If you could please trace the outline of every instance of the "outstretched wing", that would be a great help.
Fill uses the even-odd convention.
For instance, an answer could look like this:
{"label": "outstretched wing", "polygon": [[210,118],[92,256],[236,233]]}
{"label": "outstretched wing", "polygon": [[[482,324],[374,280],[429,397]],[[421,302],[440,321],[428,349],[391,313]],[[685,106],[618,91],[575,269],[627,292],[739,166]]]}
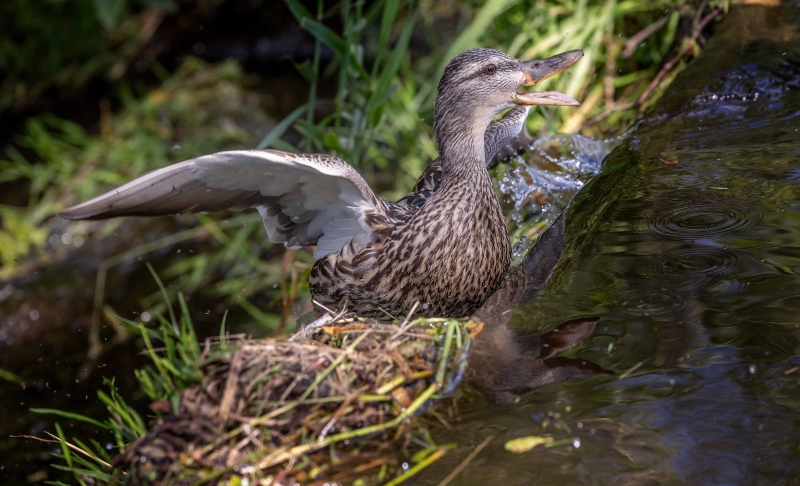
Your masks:
{"label": "outstretched wing", "polygon": [[230,209],[237,210],[255,207],[259,210],[271,241],[293,248],[318,245],[315,258],[338,252],[352,240],[364,245],[372,239],[371,215],[385,216],[382,201],[375,195],[366,182],[348,163],[334,156],[319,154],[294,154],[271,150],[244,150],[217,153],[196,158],[148,173],[112,191],[59,213],[66,219],[103,219],[126,215],[147,216],[194,212],[212,212]]}

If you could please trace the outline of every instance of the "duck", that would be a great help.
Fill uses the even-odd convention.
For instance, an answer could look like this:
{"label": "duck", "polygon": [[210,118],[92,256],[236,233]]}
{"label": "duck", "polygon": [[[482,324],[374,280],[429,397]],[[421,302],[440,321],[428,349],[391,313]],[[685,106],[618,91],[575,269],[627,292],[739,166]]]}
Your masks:
{"label": "duck", "polygon": [[[150,216],[257,208],[271,241],[291,248],[314,247],[315,262],[309,276],[309,289],[316,310],[342,310],[377,319],[399,318],[413,313],[417,317],[463,317],[471,315],[499,287],[510,266],[511,250],[507,225],[487,169],[491,157],[504,142],[518,133],[531,106],[577,106],[581,103],[560,92],[522,91],[569,68],[584,55],[579,49],[540,60],[521,61],[496,49],[476,48],[459,53],[444,66],[434,105],[434,133],[439,156],[420,178],[412,193],[394,204],[377,196],[360,174],[342,158],[327,154],[301,154],[272,150],[234,150],[205,155],[152,171],[100,196],[58,213],[67,220],[94,220],[125,216]],[[502,112],[508,110],[505,117],[494,120]]]}

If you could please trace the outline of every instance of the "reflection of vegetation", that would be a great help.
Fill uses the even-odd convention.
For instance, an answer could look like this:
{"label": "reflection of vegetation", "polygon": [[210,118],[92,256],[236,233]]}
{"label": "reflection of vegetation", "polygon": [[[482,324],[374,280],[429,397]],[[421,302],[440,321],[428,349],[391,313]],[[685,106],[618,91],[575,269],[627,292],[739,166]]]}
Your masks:
{"label": "reflection of vegetation", "polygon": [[[444,62],[458,51],[478,45],[495,47],[520,58],[538,58],[569,49],[582,48],[587,56],[570,72],[543,82],[537,89],[562,90],[583,101],[581,109],[542,110],[528,122],[532,132],[557,130],[576,131],[590,120],[589,134],[617,131],[634,118],[635,110],[610,111],[639,99],[663,62],[675,49],[676,36],[698,22],[698,16],[687,3],[667,1],[559,1],[489,2],[479,7],[466,6],[461,20],[435,4],[380,0],[366,8],[362,2],[344,2],[326,10],[321,0],[310,12],[296,0],[285,1],[298,23],[318,41],[314,57],[297,68],[311,83],[310,99],[262,139],[262,147],[335,153],[357,165],[380,186],[392,186],[390,197],[405,193],[426,164],[436,156],[430,124],[436,81]],[[0,182],[28,183],[30,189],[26,208],[0,206],[0,276],[14,276],[22,259],[41,259],[54,254],[47,242],[53,233],[79,235],[97,239],[109,234],[115,223],[99,228],[80,223],[69,226],[51,216],[68,204],[85,199],[153,168],[216,150],[255,146],[271,123],[259,106],[258,96],[242,88],[246,78],[235,64],[227,63],[212,67],[190,59],[158,88],[144,95],[135,95],[120,81],[122,108],[116,115],[103,110],[99,136],[90,135],[80,126],[47,114],[28,120],[17,146],[25,150],[8,149],[8,160],[0,163]],[[214,270],[226,280],[215,292],[242,304],[261,322],[275,327],[279,318],[256,309],[244,298],[255,293],[266,293],[278,300],[279,270],[287,268],[285,262],[265,263],[262,249],[248,247],[247,241],[264,241],[256,214],[224,230],[211,218],[201,218],[203,234],[215,237],[217,250],[177,260],[163,275],[177,280],[171,288],[189,291],[207,285]],[[127,25],[135,9],[158,13],[163,8],[152,3],[130,4],[117,0],[113,12],[99,12],[76,1],[74,17],[119,26],[109,32],[59,40],[58,48],[71,53],[46,64],[52,72],[19,71],[14,79],[68,79],[77,86],[99,70],[72,77],[69,65],[91,68],[97,55],[106,66],[110,55],[95,37],[109,35],[121,36],[120,44],[137,36]],[[411,63],[408,44],[415,31],[429,40],[430,52]],[[338,89],[332,100],[321,99],[316,87],[324,81],[333,81]],[[303,263],[294,268],[294,282],[303,282],[309,258],[298,251]],[[319,54],[324,46],[333,52],[334,60],[323,67]],[[623,60],[626,40],[637,39],[635,54]],[[3,7],[29,16],[28,7],[13,3]],[[635,36],[651,24],[658,27],[650,36]],[[21,22],[18,31],[35,30],[39,24]],[[284,315],[287,296],[298,291],[299,283],[284,292]],[[325,26],[334,21],[342,26],[338,33]],[[58,28],[46,42],[57,42]],[[12,99],[3,93],[0,108]],[[448,30],[454,33],[453,39],[444,39]],[[144,305],[157,305],[153,296]]]}

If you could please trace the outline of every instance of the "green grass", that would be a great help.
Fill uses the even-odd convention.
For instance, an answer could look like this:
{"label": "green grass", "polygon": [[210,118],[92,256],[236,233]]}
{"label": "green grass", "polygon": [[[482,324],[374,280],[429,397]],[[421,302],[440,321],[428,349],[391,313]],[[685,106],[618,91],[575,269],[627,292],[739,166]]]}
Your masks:
{"label": "green grass", "polygon": [[[130,63],[144,51],[150,38],[146,24],[164,13],[174,11],[177,4],[169,0],[88,0],[50,1],[6,0],[0,3],[0,107],[0,115],[7,110],[13,112],[35,106],[46,96],[49,90],[57,90],[63,95],[72,94],[86,87],[89,82],[99,77],[115,80],[125,73]],[[144,12],[150,15],[138,15]]]}
{"label": "green grass", "polygon": [[[542,108],[527,121],[531,133],[578,132],[593,136],[620,133],[635,120],[639,106],[629,109],[618,109],[638,102],[664,62],[677,52],[679,45],[676,35],[681,26],[689,30],[695,21],[697,3],[683,0],[524,1],[466,2],[453,38],[442,44],[438,25],[452,21],[431,3],[394,0],[377,1],[366,11],[360,2],[343,1],[326,11],[321,1],[315,13],[306,9],[296,0],[285,0],[300,25],[316,39],[318,52],[322,44],[335,52],[334,62],[322,71],[317,58],[297,68],[311,83],[308,101],[263,140],[260,147],[272,146],[284,150],[318,151],[336,154],[374,177],[376,172],[395,182],[386,195],[397,198],[406,192],[426,165],[436,154],[430,123],[438,78],[447,60],[465,49],[481,46],[493,47],[524,60],[542,58],[572,49],[582,49],[586,57],[568,72],[545,81],[536,89],[563,91],[584,102],[582,108]],[[432,53],[412,62],[407,46],[414,27],[426,33]],[[625,41],[656,22],[662,27],[641,41],[633,56],[624,55]],[[323,81],[336,82],[337,93],[333,100],[318,100],[317,87]],[[299,133],[302,141],[294,147],[280,138],[289,129]],[[337,16],[343,26],[342,33],[334,33],[321,22]],[[728,0],[710,1],[705,12],[716,6],[728,6]],[[327,110],[329,114],[316,120],[313,113]],[[656,96],[651,96],[644,105],[652,103]]]}
{"label": "green grass", "polygon": [[[86,485],[87,478],[99,481],[103,484],[127,484],[127,479],[124,472],[111,466],[114,456],[135,440],[147,434],[147,422],[150,418],[144,417],[118,393],[113,379],[105,379],[108,391],[98,390],[98,399],[107,407],[108,417],[101,421],[84,415],[52,409],[31,409],[32,412],[57,416],[72,422],[83,422],[112,434],[114,439],[114,448],[108,449],[96,440],[90,439],[88,443],[74,437],[66,437],[59,423],[55,424],[56,434],[49,436],[60,445],[61,452],[52,454],[55,458],[64,462],[51,464],[54,468],[71,473],[77,484]],[[154,402],[163,401],[177,407],[180,392],[200,380],[204,363],[214,359],[216,354],[212,353],[205,361],[201,360],[201,349],[190,318],[185,300],[179,294],[178,299],[181,312],[177,316],[169,304],[168,309],[169,318],[161,317],[157,328],[152,328],[120,318],[125,325],[139,333],[144,344],[144,351],[152,361],[152,365],[135,372],[142,391]],[[163,293],[167,292],[156,275],[153,273]],[[215,352],[225,352],[225,347],[221,346]],[[157,350],[154,346],[154,342],[161,344]],[[223,320],[221,335],[225,333]],[[57,482],[49,482],[46,484],[62,484]]]}
{"label": "green grass", "polygon": [[[68,234],[84,242],[101,241],[113,233],[124,220],[113,220],[99,226],[84,222],[68,223],[54,216],[60,209],[92,197],[137,175],[199,154],[234,148],[247,148],[256,145],[266,127],[275,124],[260,106],[260,100],[253,90],[254,79],[243,73],[236,63],[227,62],[212,66],[195,59],[190,59],[156,90],[136,94],[124,85],[120,90],[125,105],[118,114],[107,113],[101,121],[101,134],[93,135],[75,123],[47,114],[27,120],[24,133],[7,151],[9,158],[0,162],[0,181],[29,185],[28,199],[24,207],[0,205],[0,279],[17,277],[30,268],[65,258],[76,246],[48,242],[50,236]],[[173,301],[179,290],[190,294],[202,288],[208,296],[248,306],[248,297],[256,294],[266,296],[268,302],[280,304],[282,292],[301,293],[305,280],[304,273],[313,261],[309,256],[299,255],[289,271],[299,275],[282,277],[282,262],[261,256],[277,254],[263,236],[263,226],[257,213],[239,213],[227,219],[197,215],[198,226],[149,242],[144,238],[130,249],[102,260],[98,271],[95,301],[95,314],[103,312],[107,273],[119,264],[138,257],[148,258],[151,252],[190,241],[204,241],[213,249],[208,253],[185,253],[171,260],[161,274],[170,281],[168,291]],[[282,317],[249,307],[255,322],[267,330],[278,328]],[[143,307],[154,315],[164,308],[160,293],[140,296]],[[217,286],[208,286],[213,278],[222,282]],[[257,250],[253,242],[263,242]]]}

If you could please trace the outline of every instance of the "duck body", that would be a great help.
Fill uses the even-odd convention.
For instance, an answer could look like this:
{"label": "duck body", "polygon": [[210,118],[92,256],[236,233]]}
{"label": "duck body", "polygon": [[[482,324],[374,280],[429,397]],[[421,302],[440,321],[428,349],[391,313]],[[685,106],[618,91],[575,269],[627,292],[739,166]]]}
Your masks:
{"label": "duck body", "polygon": [[366,246],[354,241],[344,247],[340,253],[326,256],[314,264],[309,281],[312,296],[316,302],[330,308],[353,310],[360,315],[406,316],[416,304],[416,316],[463,316],[471,314],[498,286],[508,268],[511,255],[507,226],[487,172],[483,168],[483,173],[477,172],[457,178],[447,178],[423,204],[410,207],[391,205],[386,220],[376,221],[377,225],[387,229]]}
{"label": "duck body", "polygon": [[[128,215],[139,216],[258,208],[271,241],[293,248],[317,246],[309,282],[313,303],[322,308],[353,311],[363,316],[400,318],[415,310],[416,315],[458,317],[470,315],[498,288],[510,264],[511,252],[507,227],[486,166],[501,145],[521,131],[529,105],[578,105],[576,101],[559,93],[517,93],[518,87],[531,85],[573,65],[583,54],[576,50],[542,61],[521,62],[496,50],[474,49],[456,56],[445,68],[436,100],[434,127],[440,156],[419,179],[413,193],[394,204],[378,197],[354,168],[338,157],[322,154],[293,154],[272,150],[251,150],[224,152],[199,157],[146,174],[108,193],[60,213],[66,219],[100,219]],[[512,109],[504,118],[492,121],[504,109]]]}

